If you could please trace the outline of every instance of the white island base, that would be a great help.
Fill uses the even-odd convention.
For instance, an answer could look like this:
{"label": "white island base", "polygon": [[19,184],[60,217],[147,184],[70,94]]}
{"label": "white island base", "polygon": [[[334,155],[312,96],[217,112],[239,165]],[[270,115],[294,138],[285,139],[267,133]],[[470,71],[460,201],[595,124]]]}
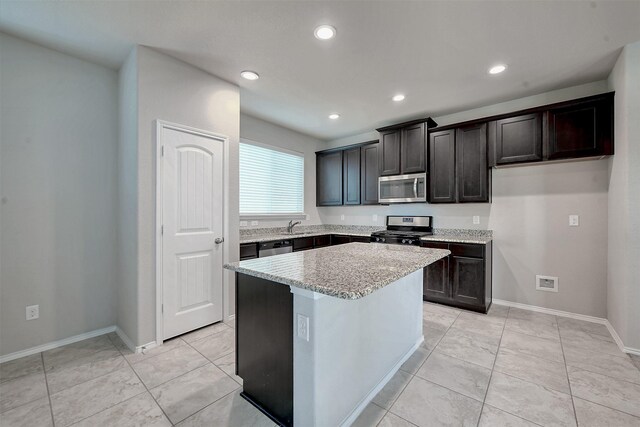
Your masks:
{"label": "white island base", "polygon": [[[393,376],[401,366],[423,342],[422,319],[423,270],[420,269],[360,299],[350,300],[333,297],[291,286],[291,291],[294,295],[293,308],[293,409],[294,427],[311,427],[349,426]],[[305,332],[305,320],[299,316],[309,318],[308,341]]]}

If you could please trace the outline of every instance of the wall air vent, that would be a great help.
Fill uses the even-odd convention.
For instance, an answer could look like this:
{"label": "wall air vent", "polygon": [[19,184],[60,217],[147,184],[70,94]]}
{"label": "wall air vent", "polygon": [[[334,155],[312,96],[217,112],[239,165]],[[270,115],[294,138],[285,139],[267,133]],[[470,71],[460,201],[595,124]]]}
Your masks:
{"label": "wall air vent", "polygon": [[538,275],[536,275],[536,290],[552,292],[558,292],[558,277]]}

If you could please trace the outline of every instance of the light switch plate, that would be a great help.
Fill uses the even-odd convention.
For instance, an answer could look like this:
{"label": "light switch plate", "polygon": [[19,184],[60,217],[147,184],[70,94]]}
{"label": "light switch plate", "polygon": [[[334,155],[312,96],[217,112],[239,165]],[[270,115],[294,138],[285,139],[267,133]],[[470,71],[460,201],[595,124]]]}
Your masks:
{"label": "light switch plate", "polygon": [[377,214],[373,214],[372,217],[373,222],[377,222],[378,218],[378,215]]}
{"label": "light switch plate", "polygon": [[248,224],[248,222],[246,221],[240,221],[240,226],[243,227],[247,226]]}
{"label": "light switch plate", "polygon": [[569,215],[569,225],[572,226],[579,226],[579,215]]}
{"label": "light switch plate", "polygon": [[297,336],[305,341],[309,341],[309,319],[307,316],[297,313]]}
{"label": "light switch plate", "polygon": [[473,224],[480,224],[480,217],[478,216],[473,216]]}
{"label": "light switch plate", "polygon": [[251,222],[251,226],[256,226],[260,223],[256,220],[252,221]]}
{"label": "light switch plate", "polygon": [[340,218],[343,222],[345,220],[345,216],[343,213]]}

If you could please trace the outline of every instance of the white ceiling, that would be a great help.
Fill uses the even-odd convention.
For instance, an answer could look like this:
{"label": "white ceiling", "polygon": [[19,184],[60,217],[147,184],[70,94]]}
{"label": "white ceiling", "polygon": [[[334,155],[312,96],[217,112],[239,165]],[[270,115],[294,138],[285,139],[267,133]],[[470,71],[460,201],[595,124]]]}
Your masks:
{"label": "white ceiling", "polygon": [[[0,30],[117,69],[135,43],[153,47],[241,86],[241,107],[244,112],[323,139],[330,139],[371,130],[378,126],[421,116],[436,116],[605,78],[624,44],[640,40],[640,1],[295,1],[44,1],[38,2],[0,0]],[[331,24],[337,28],[337,38],[326,43],[315,39],[312,32],[318,24]],[[502,61],[510,67],[503,75],[488,76],[487,68]],[[239,72],[245,69],[257,70],[261,78],[253,83],[239,78]],[[395,103],[389,98],[399,91],[407,95],[405,102]],[[333,111],[342,114],[335,122],[326,117]]]}

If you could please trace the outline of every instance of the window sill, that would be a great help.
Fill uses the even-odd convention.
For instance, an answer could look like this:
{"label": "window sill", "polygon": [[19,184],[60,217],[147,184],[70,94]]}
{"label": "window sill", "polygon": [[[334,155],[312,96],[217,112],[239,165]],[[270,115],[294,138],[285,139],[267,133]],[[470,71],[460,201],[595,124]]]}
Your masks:
{"label": "window sill", "polygon": [[299,219],[306,220],[309,216],[305,213],[294,213],[288,214],[285,213],[281,214],[240,214],[240,221],[249,220],[290,220]]}

